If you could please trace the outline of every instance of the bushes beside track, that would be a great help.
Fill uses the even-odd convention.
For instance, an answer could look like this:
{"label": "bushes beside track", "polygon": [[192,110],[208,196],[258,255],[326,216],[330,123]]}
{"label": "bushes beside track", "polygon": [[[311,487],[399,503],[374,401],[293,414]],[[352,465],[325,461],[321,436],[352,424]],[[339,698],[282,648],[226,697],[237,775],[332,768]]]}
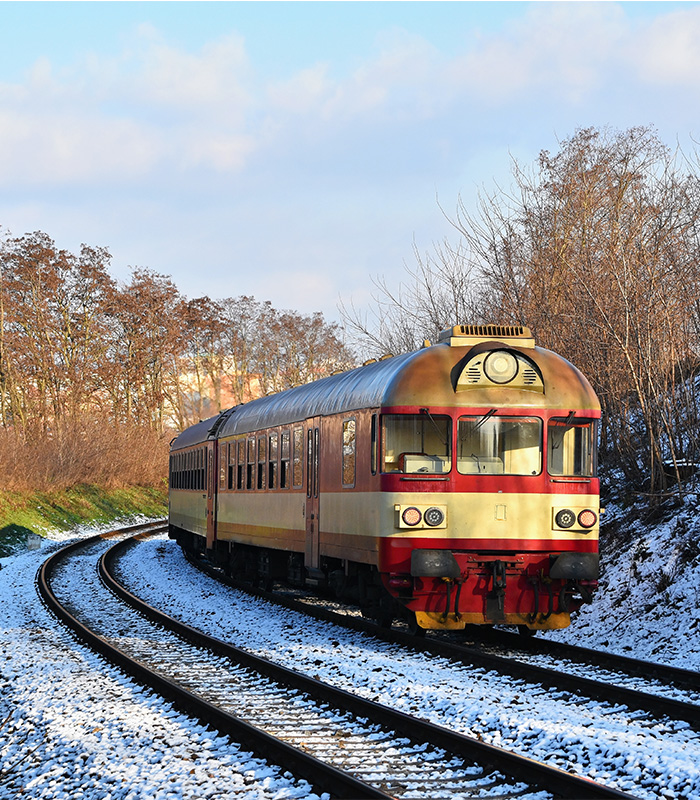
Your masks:
{"label": "bushes beside track", "polygon": [[82,418],[77,422],[63,423],[59,429],[40,432],[22,432],[13,428],[0,428],[0,489],[26,493],[64,490],[83,484],[93,484],[109,490],[132,486],[164,487],[167,480],[169,442],[174,434],[170,432],[161,435],[149,426],[127,425],[116,426],[106,424],[97,419]]}

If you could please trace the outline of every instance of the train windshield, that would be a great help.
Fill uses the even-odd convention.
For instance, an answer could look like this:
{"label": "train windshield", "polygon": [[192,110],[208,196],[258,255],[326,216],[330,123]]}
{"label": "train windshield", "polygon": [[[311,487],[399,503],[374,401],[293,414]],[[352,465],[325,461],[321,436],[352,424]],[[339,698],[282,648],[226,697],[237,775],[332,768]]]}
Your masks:
{"label": "train windshield", "polygon": [[536,417],[517,417],[495,416],[492,412],[481,416],[460,417],[458,426],[457,459],[458,471],[463,474],[484,474],[535,475],[540,473],[542,468],[542,420]]}
{"label": "train windshield", "polygon": [[592,477],[596,475],[597,465],[596,447],[597,437],[597,420],[585,419],[577,419],[570,416],[566,418],[552,418],[548,425],[548,471],[551,476],[582,477]]}
{"label": "train windshield", "polygon": [[394,415],[385,415],[382,419],[383,433],[382,472],[423,473],[448,473],[451,468],[451,417],[425,413],[417,415],[408,414]]}

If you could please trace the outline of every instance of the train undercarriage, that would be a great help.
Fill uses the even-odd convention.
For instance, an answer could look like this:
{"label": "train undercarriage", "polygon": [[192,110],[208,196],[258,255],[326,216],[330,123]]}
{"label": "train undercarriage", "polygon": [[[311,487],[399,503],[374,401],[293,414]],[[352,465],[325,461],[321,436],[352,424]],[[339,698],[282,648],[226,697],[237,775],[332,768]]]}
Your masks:
{"label": "train undercarriage", "polygon": [[171,525],[169,536],[176,541],[187,555],[206,560],[232,578],[269,591],[276,582],[297,588],[307,588],[346,603],[358,605],[363,615],[388,628],[396,620],[404,620],[413,634],[422,636],[427,628],[459,630],[478,624],[516,626],[521,633],[530,635],[539,630],[567,627],[571,614],[590,601],[598,581],[588,578],[589,570],[582,569],[578,560],[573,569],[566,558],[563,577],[552,577],[561,566],[561,557],[546,554],[524,566],[522,556],[499,553],[460,554],[460,561],[469,561],[469,567],[443,575],[381,574],[374,565],[323,557],[318,569],[310,569],[305,566],[303,553],[284,551],[218,540],[213,548],[207,549],[204,537]]}

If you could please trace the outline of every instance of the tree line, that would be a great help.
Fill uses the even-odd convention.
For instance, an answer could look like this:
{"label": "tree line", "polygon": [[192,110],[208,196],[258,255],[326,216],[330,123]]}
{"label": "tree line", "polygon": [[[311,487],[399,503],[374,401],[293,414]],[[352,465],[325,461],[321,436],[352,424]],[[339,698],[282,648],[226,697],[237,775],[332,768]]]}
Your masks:
{"label": "tree line", "polygon": [[167,444],[174,433],[231,405],[320,377],[353,363],[336,324],[327,323],[320,313],[308,314],[276,309],[247,295],[220,300],[184,298],[170,277],[140,267],[132,270],[130,281],[120,284],[109,275],[111,256],[106,248],[82,245],[78,254],[59,249],[47,233],[37,232],[14,238],[6,234],[0,241],[0,454],[0,479],[4,488],[43,488],[91,481],[107,485],[159,483],[167,472]]}
{"label": "tree line", "polygon": [[683,485],[683,477],[700,458],[698,379],[700,375],[700,180],[697,155],[689,157],[666,146],[652,127],[636,127],[625,130],[586,128],[560,143],[558,153],[543,151],[529,168],[513,161],[511,187],[481,194],[474,211],[459,198],[455,214],[445,215],[455,232],[427,253],[416,252],[416,262],[400,287],[377,281],[373,305],[367,313],[344,308],[344,321],[358,343],[379,353],[417,348],[423,340],[459,321],[514,323],[531,326],[538,344],[563,354],[587,375],[601,399],[604,417],[601,434],[601,457],[608,477],[656,500]]}

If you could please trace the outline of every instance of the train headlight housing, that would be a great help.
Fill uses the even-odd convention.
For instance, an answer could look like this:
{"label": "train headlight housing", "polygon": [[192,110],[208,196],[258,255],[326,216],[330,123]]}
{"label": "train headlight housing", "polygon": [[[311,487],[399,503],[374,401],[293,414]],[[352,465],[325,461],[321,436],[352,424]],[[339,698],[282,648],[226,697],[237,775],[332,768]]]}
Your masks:
{"label": "train headlight housing", "polygon": [[424,519],[426,524],[431,527],[435,527],[440,525],[444,522],[445,516],[444,512],[439,507],[429,507],[424,514]]}
{"label": "train headlight housing", "polygon": [[571,509],[560,509],[555,516],[555,522],[558,527],[564,529],[572,528],[576,521],[576,515]]}
{"label": "train headlight housing", "polygon": [[494,383],[499,384],[506,384],[512,381],[516,376],[518,372],[518,362],[516,358],[513,354],[506,351],[498,350],[489,353],[485,360],[483,369],[488,379]]}
{"label": "train headlight housing", "polygon": [[578,522],[581,527],[586,529],[590,529],[596,524],[597,520],[597,515],[593,511],[589,509],[585,509],[579,513],[578,518]]}
{"label": "train headlight housing", "polygon": [[434,530],[447,528],[447,517],[448,511],[447,506],[439,505],[430,506],[424,505],[408,505],[394,504],[395,518],[395,526],[400,529],[424,530],[429,529]]}
{"label": "train headlight housing", "polygon": [[419,509],[412,506],[405,509],[402,514],[402,521],[407,525],[413,527],[419,524],[423,517]]}

